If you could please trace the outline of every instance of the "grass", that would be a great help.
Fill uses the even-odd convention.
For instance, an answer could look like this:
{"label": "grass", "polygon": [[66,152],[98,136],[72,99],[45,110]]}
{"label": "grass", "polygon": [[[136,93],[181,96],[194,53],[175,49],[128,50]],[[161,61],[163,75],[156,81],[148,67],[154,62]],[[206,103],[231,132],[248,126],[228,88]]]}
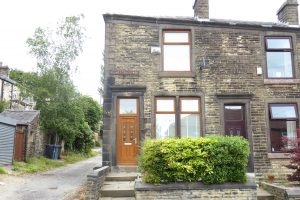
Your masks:
{"label": "grass", "polygon": [[31,159],[26,163],[22,162],[14,162],[12,170],[19,174],[33,173],[47,171],[51,169],[61,167],[66,165],[69,164],[75,163],[86,159],[97,155],[97,152],[85,153],[67,152],[60,157],[63,157],[59,160],[53,160],[40,156],[42,157],[35,157]]}
{"label": "grass", "polygon": [[4,168],[0,167],[0,175],[3,174],[7,174],[6,170]]}

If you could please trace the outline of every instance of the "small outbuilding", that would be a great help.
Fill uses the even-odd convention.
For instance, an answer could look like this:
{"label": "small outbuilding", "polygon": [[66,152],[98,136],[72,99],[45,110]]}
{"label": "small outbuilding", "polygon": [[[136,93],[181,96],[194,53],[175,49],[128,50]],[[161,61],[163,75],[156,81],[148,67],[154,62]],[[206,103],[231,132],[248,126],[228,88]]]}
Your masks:
{"label": "small outbuilding", "polygon": [[7,117],[16,120],[15,138],[14,147],[14,160],[19,161],[25,161],[31,157],[41,155],[44,153],[45,145],[44,138],[44,134],[40,131],[39,122],[40,111],[34,110],[27,111],[21,110],[22,111],[8,110],[3,111],[5,112],[0,113],[0,117]]}
{"label": "small outbuilding", "polygon": [[12,164],[14,152],[15,135],[16,127],[16,120],[6,117],[0,116],[0,165],[8,165]]}

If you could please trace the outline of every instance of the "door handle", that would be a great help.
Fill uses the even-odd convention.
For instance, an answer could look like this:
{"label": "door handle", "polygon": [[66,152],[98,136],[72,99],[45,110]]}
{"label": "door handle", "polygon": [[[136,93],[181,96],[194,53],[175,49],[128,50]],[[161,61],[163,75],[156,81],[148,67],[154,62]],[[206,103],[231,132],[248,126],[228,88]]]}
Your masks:
{"label": "door handle", "polygon": [[134,138],[133,140],[136,145],[137,143],[137,138]]}

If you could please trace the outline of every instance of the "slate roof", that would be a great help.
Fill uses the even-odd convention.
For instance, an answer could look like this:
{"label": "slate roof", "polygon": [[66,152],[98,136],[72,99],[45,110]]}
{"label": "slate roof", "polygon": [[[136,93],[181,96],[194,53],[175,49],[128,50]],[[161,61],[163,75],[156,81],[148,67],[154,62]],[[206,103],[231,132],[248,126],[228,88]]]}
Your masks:
{"label": "slate roof", "polygon": [[107,13],[103,15],[105,21],[114,20],[127,21],[131,21],[147,23],[177,24],[184,25],[200,25],[213,26],[228,27],[235,28],[233,27],[252,28],[256,29],[259,28],[268,29],[272,28],[283,29],[293,29],[299,31],[300,27],[299,25],[290,25],[286,23],[276,22],[268,22],[246,21],[237,20],[221,19],[203,19],[195,17],[184,17],[176,16],[172,17],[162,16],[139,16],[119,14],[111,14]]}
{"label": "slate roof", "polygon": [[40,113],[40,111],[36,110],[32,110],[28,111],[24,110],[18,111],[10,110],[6,110],[1,113],[0,112],[0,116],[8,117],[16,120],[17,121],[16,124],[23,125],[29,125]]}

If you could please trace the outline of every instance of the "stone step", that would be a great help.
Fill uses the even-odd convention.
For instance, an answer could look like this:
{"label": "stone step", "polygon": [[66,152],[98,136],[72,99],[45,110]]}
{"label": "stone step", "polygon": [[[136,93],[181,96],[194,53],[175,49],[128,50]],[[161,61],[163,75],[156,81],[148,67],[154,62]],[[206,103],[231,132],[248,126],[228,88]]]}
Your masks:
{"label": "stone step", "polygon": [[260,188],[258,188],[257,191],[257,199],[260,200],[273,200],[275,199],[274,195],[273,195],[266,191]]}
{"label": "stone step", "polygon": [[101,189],[101,197],[135,197],[134,188],[134,181],[105,181],[103,186]]}
{"label": "stone step", "polygon": [[112,167],[111,168],[111,172],[115,173],[122,172],[137,172],[138,170],[137,171],[137,166],[114,166]]}
{"label": "stone step", "polygon": [[139,176],[141,175],[135,172],[120,172],[118,173],[111,173],[106,176],[105,180],[108,181],[133,181]]}
{"label": "stone step", "polygon": [[117,196],[117,198],[109,197],[102,197],[98,200],[135,200],[135,197],[125,197],[121,198],[123,197],[118,198]]}

